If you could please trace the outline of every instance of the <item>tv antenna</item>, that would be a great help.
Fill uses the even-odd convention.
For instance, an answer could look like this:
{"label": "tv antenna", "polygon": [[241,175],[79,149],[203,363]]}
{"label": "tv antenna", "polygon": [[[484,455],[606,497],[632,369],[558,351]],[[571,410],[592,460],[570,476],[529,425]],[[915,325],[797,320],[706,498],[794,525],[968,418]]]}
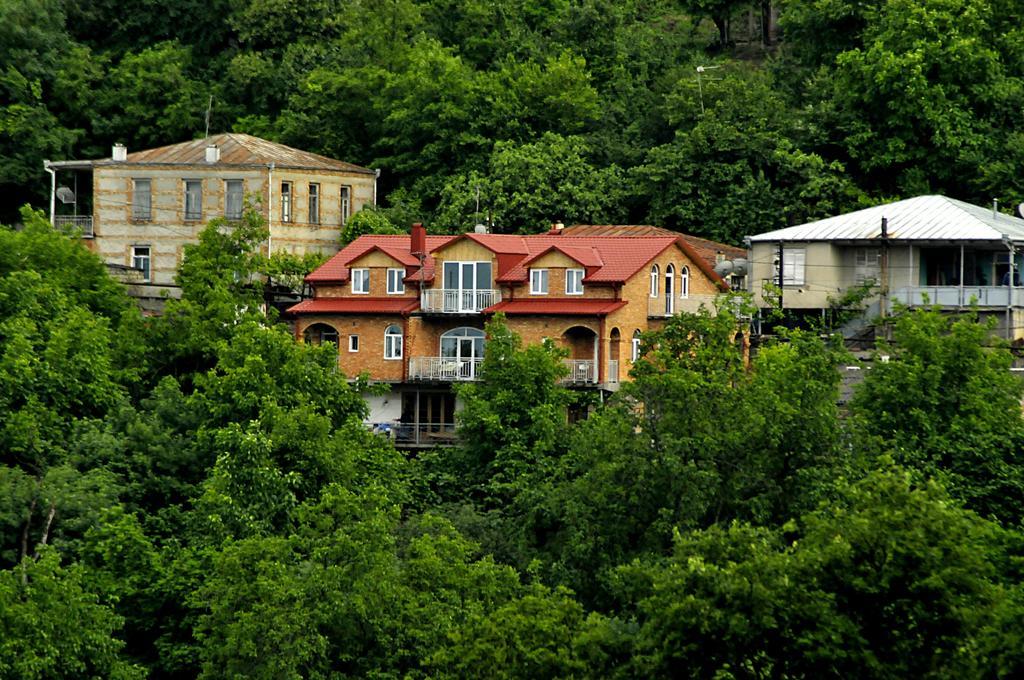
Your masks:
{"label": "tv antenna", "polygon": [[721,68],[721,66],[708,66],[698,65],[696,68],[696,79],[698,86],[701,109],[702,114],[705,113],[705,109],[703,100],[702,81],[701,77],[706,71]]}
{"label": "tv antenna", "polygon": [[205,134],[204,138],[209,138],[209,134],[211,114],[213,95],[211,94],[209,95],[208,106],[205,115]]}

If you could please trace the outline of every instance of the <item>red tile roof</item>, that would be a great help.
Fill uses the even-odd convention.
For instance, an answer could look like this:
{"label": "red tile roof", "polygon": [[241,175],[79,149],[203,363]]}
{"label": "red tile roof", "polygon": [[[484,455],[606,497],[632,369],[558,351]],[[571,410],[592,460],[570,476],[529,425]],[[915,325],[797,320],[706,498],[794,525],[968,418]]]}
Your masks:
{"label": "red tile roof", "polygon": [[719,252],[727,259],[745,258],[747,254],[745,249],[651,225],[572,225],[561,231],[564,236],[673,236],[683,238],[712,268],[717,264]]}
{"label": "red tile roof", "polygon": [[[525,236],[515,235],[470,233],[457,236],[427,236],[427,250],[433,254],[457,241],[472,240],[496,254],[498,264],[495,280],[500,283],[526,282],[528,274],[527,263],[554,248],[587,267],[586,283],[624,283],[656,257],[674,244],[681,248],[701,271],[720,287],[725,288],[726,284],[714,271],[714,257],[709,258],[682,236],[671,232],[665,235],[623,236],[578,236],[568,235],[564,232]],[[385,252],[407,267],[406,281],[420,281],[418,260],[410,255],[410,235],[365,235],[354,241],[305,279],[309,283],[346,282],[349,276],[348,263],[374,249]],[[434,256],[427,258],[424,268],[424,281],[431,282],[434,277]]]}
{"label": "red tile roof", "polygon": [[[410,254],[411,246],[409,235],[364,235],[355,240],[332,257],[320,267],[306,277],[308,283],[343,283],[349,280],[349,263],[374,249],[384,252],[405,266],[414,268],[405,280],[419,280],[419,260]],[[458,237],[455,236],[435,236],[427,235],[427,250],[433,250]],[[434,260],[429,255],[424,262],[424,277],[426,281],[433,281]]]}
{"label": "red tile roof", "polygon": [[316,298],[304,301],[288,309],[287,313],[322,314],[365,314],[369,313],[390,314],[404,314],[409,313],[417,309],[419,304],[418,298],[402,297],[381,298],[377,297],[347,297],[345,298]]}
{"label": "red tile roof", "polygon": [[520,299],[504,301],[482,310],[486,314],[501,312],[510,315],[594,315],[601,316],[606,315],[626,305],[626,301],[619,300],[576,298],[548,298],[544,299]]}

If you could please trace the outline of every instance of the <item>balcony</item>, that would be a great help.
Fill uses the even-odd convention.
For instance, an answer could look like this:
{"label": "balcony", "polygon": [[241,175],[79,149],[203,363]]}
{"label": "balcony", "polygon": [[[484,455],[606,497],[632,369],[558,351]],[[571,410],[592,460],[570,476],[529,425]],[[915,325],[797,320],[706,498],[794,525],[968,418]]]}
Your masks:
{"label": "balcony", "polygon": [[399,423],[393,425],[391,431],[391,437],[397,447],[417,447],[450,446],[456,444],[456,425],[452,423]]}
{"label": "balcony", "polygon": [[413,381],[444,382],[463,381],[477,380],[483,358],[462,359],[445,357],[414,357],[410,359],[408,380]]}
{"label": "balcony", "polygon": [[960,308],[969,307],[975,302],[979,308],[989,308],[1024,307],[1024,288],[1003,286],[917,286],[897,289],[890,294],[892,299],[909,306],[925,306],[924,297],[928,298],[927,305],[935,305],[948,308]]}
{"label": "balcony", "polygon": [[55,215],[53,218],[53,225],[56,229],[67,232],[77,231],[85,238],[93,238],[94,236],[92,216],[83,216]]}
{"label": "balcony", "polygon": [[618,385],[619,381],[619,360],[608,360],[607,366],[606,383],[610,385]]}
{"label": "balcony", "polygon": [[597,366],[595,361],[591,360],[566,359],[562,361],[569,370],[568,375],[561,380],[565,384],[574,385],[597,384]]}
{"label": "balcony", "polygon": [[501,298],[499,290],[487,289],[430,289],[421,291],[421,310],[426,313],[447,314],[478,314],[484,309],[500,302]]}

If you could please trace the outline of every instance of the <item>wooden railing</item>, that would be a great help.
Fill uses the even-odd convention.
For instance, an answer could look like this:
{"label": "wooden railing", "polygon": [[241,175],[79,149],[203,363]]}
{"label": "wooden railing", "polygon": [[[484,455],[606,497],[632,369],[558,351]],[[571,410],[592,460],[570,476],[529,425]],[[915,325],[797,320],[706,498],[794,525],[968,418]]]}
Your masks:
{"label": "wooden railing", "polygon": [[79,216],[55,215],[53,218],[53,227],[66,231],[76,230],[80,232],[83,237],[90,238],[94,236],[92,216]]}
{"label": "wooden railing", "polygon": [[484,309],[500,302],[501,298],[499,290],[486,289],[480,290],[448,289],[428,289],[421,292],[421,308],[423,312],[448,314],[467,313],[478,313]]}
{"label": "wooden railing", "polygon": [[458,381],[468,381],[477,379],[482,359],[461,359],[442,357],[412,357],[409,363],[409,380],[416,381],[435,381],[439,382]]}

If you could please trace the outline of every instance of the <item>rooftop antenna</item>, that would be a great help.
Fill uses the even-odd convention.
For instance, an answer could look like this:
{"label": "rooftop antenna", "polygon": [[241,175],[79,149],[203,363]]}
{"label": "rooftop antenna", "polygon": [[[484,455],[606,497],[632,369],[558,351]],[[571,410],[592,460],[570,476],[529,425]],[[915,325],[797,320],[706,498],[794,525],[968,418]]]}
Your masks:
{"label": "rooftop antenna", "polygon": [[209,96],[208,105],[205,116],[205,134],[204,138],[209,138],[209,133],[211,112],[213,96],[211,93]]}
{"label": "rooftop antenna", "polygon": [[721,68],[721,66],[708,66],[698,65],[696,68],[696,79],[698,85],[701,109],[702,114],[705,113],[705,109],[703,100],[702,83],[701,75],[707,71],[710,70]]}

